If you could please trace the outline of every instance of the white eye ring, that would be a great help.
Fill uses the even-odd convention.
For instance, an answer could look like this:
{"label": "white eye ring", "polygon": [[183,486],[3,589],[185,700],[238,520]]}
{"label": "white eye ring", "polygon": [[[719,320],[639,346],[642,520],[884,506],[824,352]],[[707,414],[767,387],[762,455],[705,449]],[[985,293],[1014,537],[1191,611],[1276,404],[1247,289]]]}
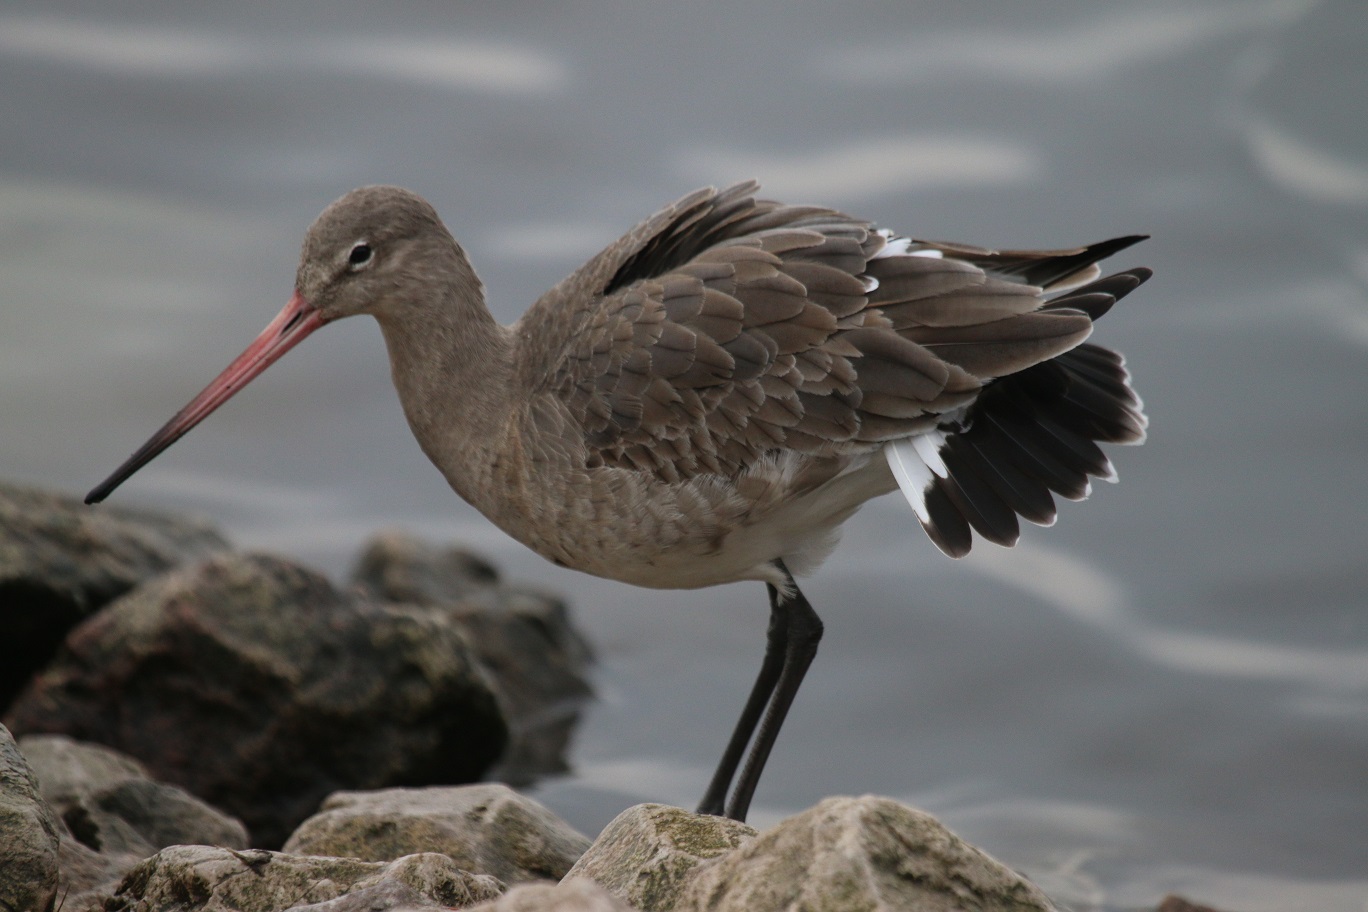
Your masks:
{"label": "white eye ring", "polygon": [[368,265],[373,260],[373,249],[367,241],[361,239],[352,246],[348,258],[349,269],[358,270]]}

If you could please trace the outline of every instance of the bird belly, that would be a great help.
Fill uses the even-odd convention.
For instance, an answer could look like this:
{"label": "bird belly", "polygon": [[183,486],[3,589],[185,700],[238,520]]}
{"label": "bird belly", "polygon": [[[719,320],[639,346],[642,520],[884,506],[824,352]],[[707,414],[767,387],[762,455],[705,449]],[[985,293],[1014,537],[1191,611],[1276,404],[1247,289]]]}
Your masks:
{"label": "bird belly", "polygon": [[784,578],[774,561],[782,559],[795,576],[813,571],[835,546],[841,524],[866,500],[898,487],[884,459],[856,459],[815,487],[793,490],[802,466],[782,458],[735,481],[709,476],[670,485],[630,470],[604,468],[567,480],[552,497],[544,488],[536,511],[510,523],[491,516],[510,534],[555,563],[591,574],[649,588],[689,589],[745,580],[782,583]]}

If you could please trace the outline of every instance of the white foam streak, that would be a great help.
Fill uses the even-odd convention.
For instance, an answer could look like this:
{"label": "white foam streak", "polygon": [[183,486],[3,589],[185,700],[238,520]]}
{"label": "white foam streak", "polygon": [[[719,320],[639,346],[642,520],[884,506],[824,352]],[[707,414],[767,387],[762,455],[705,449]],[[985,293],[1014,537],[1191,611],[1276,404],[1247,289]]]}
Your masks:
{"label": "white foam streak", "polygon": [[1077,620],[1105,631],[1156,664],[1188,673],[1300,684],[1336,692],[1368,690],[1368,650],[1354,649],[1334,650],[1244,641],[1214,635],[1156,628],[1131,613],[1122,589],[1106,575],[1068,555],[1037,545],[1018,544],[1014,549],[975,549],[964,561],[964,565],[1033,596]]}
{"label": "white foam streak", "polygon": [[965,565],[999,581],[1021,590],[1058,609],[1069,616],[1095,626],[1114,629],[1131,624],[1121,588],[1110,579],[1087,564],[1058,551],[1031,544],[1020,543],[1012,549],[976,548],[964,561]]}
{"label": "white foam streak", "polygon": [[400,36],[362,40],[324,35],[303,39],[264,41],[250,35],[53,16],[0,16],[0,54],[42,59],[70,67],[136,77],[198,76],[231,72],[308,69],[345,74],[356,73],[448,89],[525,94],[554,92],[568,83],[569,73],[559,59],[537,48],[498,41]]}
{"label": "white foam streak", "polygon": [[567,81],[567,71],[557,60],[531,48],[473,41],[388,39],[359,42],[328,43],[318,49],[318,61],[364,70],[375,75],[441,87],[477,89],[505,93],[534,93],[559,87]]}
{"label": "white foam streak", "polygon": [[155,26],[130,26],[43,16],[29,17],[0,17],[0,52],[54,60],[82,67],[117,72],[160,76],[214,73],[242,66],[244,54],[252,56],[247,46],[197,31]]}
{"label": "white foam streak", "polygon": [[1251,119],[1245,127],[1245,138],[1255,163],[1268,179],[1283,190],[1316,202],[1343,205],[1361,205],[1368,202],[1368,160],[1353,160],[1315,146],[1306,140],[1265,121]]}
{"label": "white foam streak", "polygon": [[1045,171],[1041,155],[1016,141],[944,136],[908,136],[866,140],[809,152],[751,152],[725,148],[707,148],[684,151],[679,158],[680,171],[697,182],[710,182],[763,173],[766,195],[780,199],[849,199],[902,192],[960,187],[1019,185],[1038,179]]}
{"label": "white foam streak", "polygon": [[1007,81],[1043,84],[1083,83],[1140,65],[1155,64],[1222,37],[1289,21],[1302,13],[1312,0],[1267,0],[1229,4],[1210,9],[1173,7],[1163,10],[1104,12],[1104,4],[1092,7],[1098,13],[1064,24],[1049,24],[1033,30],[991,31],[987,29],[922,36],[915,33],[881,39],[878,44],[848,48],[819,63],[824,73],[856,84],[918,83],[962,79],[966,73]]}

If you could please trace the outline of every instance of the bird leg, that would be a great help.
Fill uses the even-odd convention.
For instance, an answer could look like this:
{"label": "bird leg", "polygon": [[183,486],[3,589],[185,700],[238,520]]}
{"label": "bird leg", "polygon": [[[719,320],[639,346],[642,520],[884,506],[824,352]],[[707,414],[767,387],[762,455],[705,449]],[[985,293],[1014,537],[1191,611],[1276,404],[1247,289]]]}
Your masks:
{"label": "bird leg", "polygon": [[[739,821],[744,820],[760,777],[779,731],[807,670],[815,656],[823,631],[821,620],[796,585],[781,560],[775,564],[784,574],[792,595],[787,595],[772,585],[768,586],[771,614],[764,660],[749,697],[697,812],[726,816]],[[725,798],[743,753],[754,735],[754,741],[730,800]]]}
{"label": "bird leg", "polygon": [[765,652],[761,668],[727,746],[697,811],[701,814],[723,815],[727,793],[763,711],[769,702],[782,671],[788,636],[788,614],[778,608],[779,593],[773,585],[767,584],[771,607]]}

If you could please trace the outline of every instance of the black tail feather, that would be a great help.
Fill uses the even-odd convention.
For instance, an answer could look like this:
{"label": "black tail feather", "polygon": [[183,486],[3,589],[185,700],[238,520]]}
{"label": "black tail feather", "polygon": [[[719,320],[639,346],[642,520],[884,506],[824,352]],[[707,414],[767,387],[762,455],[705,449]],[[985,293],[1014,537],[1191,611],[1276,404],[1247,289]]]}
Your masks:
{"label": "black tail feather", "polygon": [[[1050,360],[991,382],[955,426],[944,426],[945,440],[939,450],[947,476],[934,475],[925,492],[928,534],[942,551],[957,557],[969,552],[973,532],[1002,545],[1014,544],[1019,534],[1018,516],[1042,525],[1055,520],[1054,494],[1076,500],[1088,496],[1091,478],[1115,479],[1114,469],[1098,443],[1132,444],[1144,441],[1147,421],[1121,354],[1086,342]],[[1149,269],[1135,269],[1112,275],[1051,301],[1045,308],[1075,309],[1097,319],[1117,301],[1149,278]]]}

